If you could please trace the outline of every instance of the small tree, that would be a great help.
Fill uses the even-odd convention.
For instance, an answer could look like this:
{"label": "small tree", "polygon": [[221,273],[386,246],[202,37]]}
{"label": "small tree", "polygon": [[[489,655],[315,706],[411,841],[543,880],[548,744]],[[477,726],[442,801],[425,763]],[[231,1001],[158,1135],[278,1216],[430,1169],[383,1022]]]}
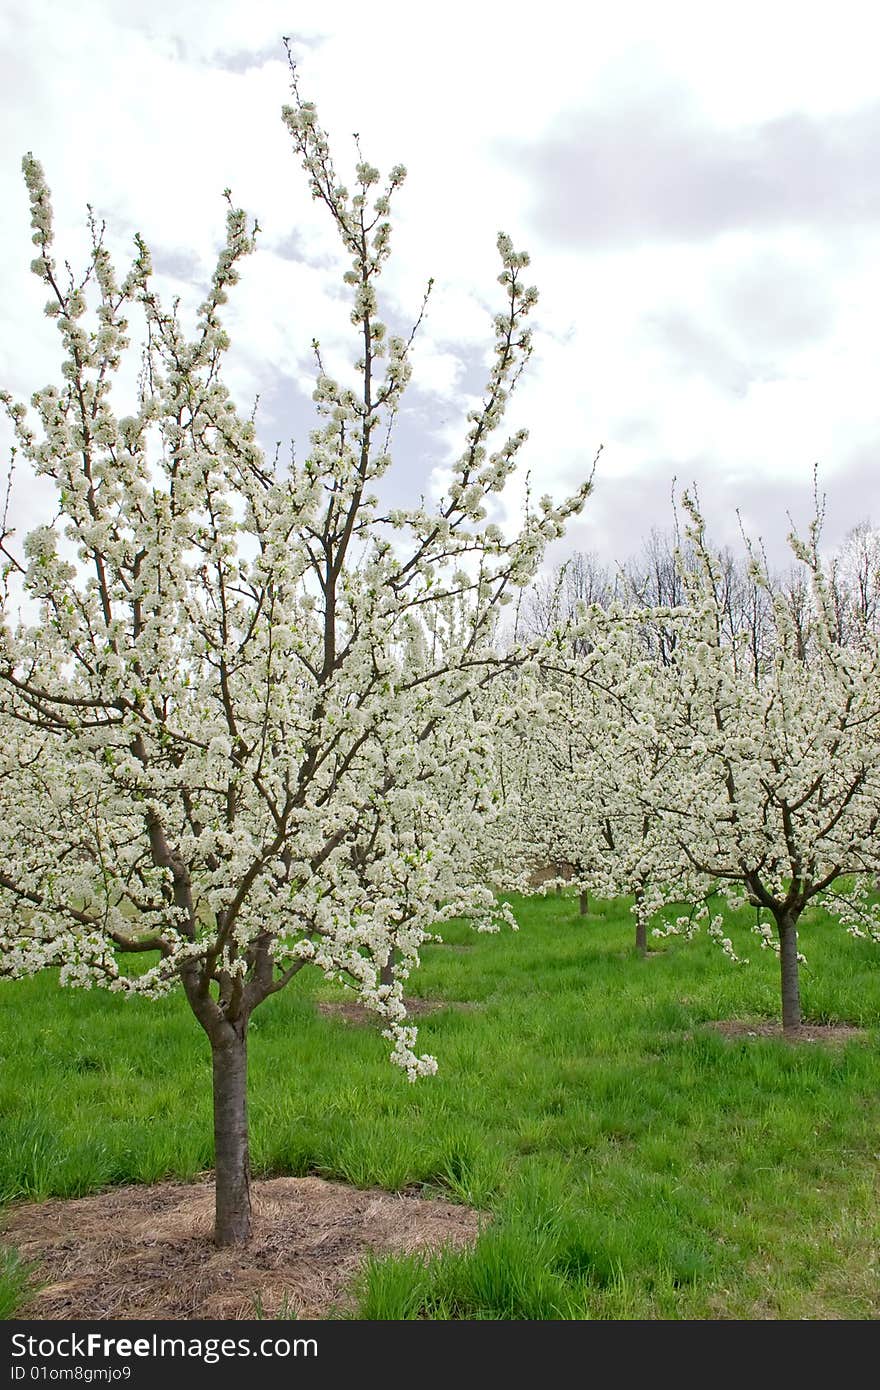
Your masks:
{"label": "small tree", "polygon": [[880,530],[871,527],[870,522],[863,522],[850,530],[830,566],[829,585],[835,613],[838,640],[849,645],[858,645],[867,633],[877,633],[880,628]]}
{"label": "small tree", "polygon": [[[537,663],[539,675],[520,691],[515,718],[499,740],[507,813],[498,828],[498,879],[506,885],[521,887],[528,865],[538,862],[567,868],[564,876],[544,880],[543,891],[563,879],[579,888],[581,914],[586,916],[589,890],[606,897],[634,895],[635,950],[646,956],[648,923],[659,905],[652,887],[654,876],[671,871],[657,837],[658,818],[647,809],[648,786],[669,775],[668,754],[661,738],[640,717],[644,695],[658,666],[657,657],[644,649],[642,609],[634,613],[618,602],[572,607],[567,621],[547,633]],[[653,620],[673,621],[668,610],[651,609]]]}
{"label": "small tree", "polygon": [[[820,896],[852,931],[880,937],[877,914],[860,891],[880,865],[880,641],[866,633],[857,647],[839,641],[834,606],[819,552],[819,522],[812,527],[808,543],[790,537],[796,560],[797,605],[791,608],[792,584],[774,587],[755,559],[752,576],[769,594],[772,623],[771,658],[756,671],[749,631],[726,635],[718,558],[706,540],[704,523],[693,501],[685,496],[694,565],[686,569],[688,607],[676,618],[675,660],[644,688],[642,719],[667,747],[670,777],[651,779],[641,793],[643,805],[660,822],[659,840],[675,846],[679,859],[679,875],[658,874],[669,902],[714,886],[740,886],[752,904],[768,913],[775,926],[757,925],[763,944],[779,951],[783,1026],[788,1031],[800,1026],[798,924],[805,907]],[[733,951],[716,918],[712,930],[730,955]],[[682,919],[669,930],[690,932],[695,919]],[[845,876],[852,877],[848,896],[834,886]],[[805,648],[804,637],[807,611],[811,639]]]}
{"label": "small tree", "polygon": [[[523,430],[489,453],[488,445],[531,346],[525,319],[537,297],[521,278],[528,259],[499,235],[505,308],[496,317],[492,368],[445,498],[435,507],[383,509],[375,492],[391,466],[388,435],[410,374],[411,339],[389,334],[378,316],[376,286],[390,249],[389,203],[406,172],[398,166],[382,188],[377,170],[359,157],[353,195],[340,183],[313,106],[300,98],[293,72],[293,101],[282,113],[316,198],[326,206],[351,263],[345,275],[359,350],[353,387],[328,375],[316,344],[318,425],[303,463],[265,456],[224,386],[222,307],[256,236],[230,198],[226,239],[193,334],[159,301],[145,244],[121,284],[94,221],[91,261],[81,282],[58,274],[48,187],[36,159],[23,160],[37,251],[32,268],[46,288],[65,352],[62,382],[33,395],[40,428],[32,429],[25,408],[4,395],[21,458],[56,490],[57,517],[28,536],[21,553],[4,525],[5,582],[0,643],[0,719],[4,748],[0,872],[2,973],[16,976],[59,965],[62,983],[156,997],[179,983],[210,1043],[213,1073],[217,1243],[245,1242],[251,1230],[246,1081],[248,1023],[255,1009],[308,963],[349,982],[384,1019],[394,1058],[412,1078],[435,1069],[406,1023],[401,984],[438,914],[466,910],[487,924],[493,901],[471,870],[473,833],[467,817],[449,814],[450,786],[471,809],[481,797],[481,756],[466,725],[470,695],[518,656],[493,651],[494,613],[533,573],[544,545],[582,505],[589,486],[558,508],[549,501],[508,540],[487,514],[515,467]],[[148,341],[138,398],[130,414],[118,415],[110,387],[129,347],[127,317],[140,305]],[[148,969],[126,973],[128,953],[149,953]],[[17,594],[23,591],[31,607],[16,621]],[[399,968],[381,980],[393,951]]]}

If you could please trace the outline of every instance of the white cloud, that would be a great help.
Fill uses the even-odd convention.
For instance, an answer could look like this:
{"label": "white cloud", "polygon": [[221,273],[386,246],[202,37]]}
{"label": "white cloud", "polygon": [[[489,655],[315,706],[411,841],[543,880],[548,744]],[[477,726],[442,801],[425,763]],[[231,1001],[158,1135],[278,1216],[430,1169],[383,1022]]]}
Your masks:
{"label": "white cloud", "polygon": [[634,109],[685,112],[682,140],[700,139],[700,168],[712,168],[714,141],[733,158],[767,122],[796,116],[815,139],[855,140],[849,119],[876,102],[876,24],[865,4],[845,0],[828,14],[783,0],[771,6],[748,0],[726,13],[698,1],[600,6],[453,3],[431,11],[392,0],[380,8],[330,1],[304,23],[301,6],[265,0],[244,7],[232,0],[14,1],[0,19],[5,154],[0,162],[0,292],[4,308],[0,381],[22,396],[49,377],[55,358],[53,329],[39,319],[43,293],[26,269],[32,253],[18,155],[31,148],[44,163],[59,217],[59,245],[82,249],[85,201],[108,218],[112,247],[126,253],[138,228],[189,301],[199,297],[223,234],[223,187],[261,220],[261,249],[248,265],[229,311],[235,342],[231,382],[244,403],[261,390],[270,434],[307,429],[312,337],[319,337],[331,369],[344,370],[348,323],[338,286],[340,264],[323,211],[312,203],[278,115],[288,90],[280,34],[292,33],[304,92],[315,99],[344,168],[356,129],[371,160],[409,165],[387,282],[393,326],[407,329],[418,313],[428,276],[436,281],[415,361],[417,393],[405,418],[410,488],[417,490],[461,447],[467,397],[480,388],[497,300],[495,235],[502,226],[533,252],[534,279],[541,289],[535,357],[514,401],[510,423],[532,429],[526,456],[538,492],[574,487],[604,440],[595,498],[571,536],[609,556],[625,554],[651,525],[667,525],[671,477],[698,478],[710,520],[730,539],[739,501],[770,538],[785,534],[784,497],[808,502],[812,463],[818,458],[841,528],[880,510],[880,470],[867,465],[880,443],[874,334],[880,295],[877,221],[829,220],[822,186],[793,222],[740,226],[683,236],[647,234],[635,244],[559,238],[541,218],[542,171],[526,153],[567,139],[572,201],[589,196],[585,173],[596,150],[577,145],[580,131],[605,130],[603,177],[624,207],[640,168],[657,171],[651,123],[638,127],[637,159],[623,138]]}

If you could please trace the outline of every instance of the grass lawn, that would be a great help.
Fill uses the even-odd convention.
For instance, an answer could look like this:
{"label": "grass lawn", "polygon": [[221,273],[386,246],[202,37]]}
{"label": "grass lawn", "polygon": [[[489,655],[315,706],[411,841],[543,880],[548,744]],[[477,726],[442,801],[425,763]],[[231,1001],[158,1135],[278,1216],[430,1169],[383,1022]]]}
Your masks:
{"label": "grass lawn", "polygon": [[[582,919],[572,896],[512,900],[522,931],[486,938],[457,923],[446,929],[446,945],[428,947],[410,993],[469,1004],[420,1019],[420,1048],[439,1057],[440,1075],[411,1085],[390,1063],[380,1032],[317,1013],[314,1000],[340,994],[307,970],[255,1014],[251,1029],[251,1150],[256,1173],[317,1174],[396,1190],[416,1184],[494,1212],[474,1251],[432,1259],[384,1259],[369,1266],[361,1281],[359,1315],[368,1318],[877,1318],[880,1314],[878,1165],[880,1135],[880,949],[849,938],[815,908],[802,921],[804,1017],[863,1026],[864,1037],[839,1045],[721,1036],[703,1025],[712,1020],[779,1015],[778,962],[740,922],[730,925],[736,947],[752,964],[734,967],[707,940],[655,942],[662,954],[640,961],[631,948],[634,929],[625,903],[599,903]],[[84,1194],[110,1184],[191,1176],[211,1166],[210,1065],[208,1045],[180,997],[156,1003],[59,988],[49,975],[0,985],[0,1201]],[[22,1278],[14,1259],[0,1260],[0,1315],[10,1316]]]}

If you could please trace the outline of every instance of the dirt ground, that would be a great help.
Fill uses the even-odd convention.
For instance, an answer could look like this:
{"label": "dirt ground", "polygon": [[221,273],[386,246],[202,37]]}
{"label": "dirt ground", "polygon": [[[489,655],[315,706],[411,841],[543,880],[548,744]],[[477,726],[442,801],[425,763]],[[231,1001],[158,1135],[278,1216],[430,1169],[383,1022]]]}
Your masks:
{"label": "dirt ground", "polygon": [[735,1038],[764,1037],[780,1039],[794,1044],[823,1042],[840,1044],[863,1036],[863,1030],[852,1025],[834,1024],[804,1023],[799,1029],[785,1033],[780,1022],[769,1020],[723,1020],[709,1023],[705,1025],[726,1037]]}
{"label": "dirt ground", "polygon": [[214,1189],[212,1181],[120,1187],[87,1198],[12,1205],[3,1215],[2,1237],[35,1265],[35,1293],[17,1316],[40,1319],[226,1319],[286,1316],[321,1319],[335,1306],[345,1306],[351,1282],[367,1252],[402,1253],[473,1243],[486,1216],[466,1207],[410,1195],[358,1189],[315,1177],[281,1178],[253,1183],[254,1235],[246,1250],[217,1250],[212,1241]]}

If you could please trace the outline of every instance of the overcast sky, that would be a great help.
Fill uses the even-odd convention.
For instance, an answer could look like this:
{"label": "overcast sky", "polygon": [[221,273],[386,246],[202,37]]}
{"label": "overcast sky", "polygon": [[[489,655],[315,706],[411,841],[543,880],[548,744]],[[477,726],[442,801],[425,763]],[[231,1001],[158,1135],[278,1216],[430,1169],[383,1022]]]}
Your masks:
{"label": "overcast sky", "polygon": [[536,491],[561,494],[577,485],[603,443],[594,496],[563,548],[595,549],[604,560],[625,559],[652,526],[669,526],[671,481],[697,482],[714,537],[736,542],[736,510],[781,561],[789,511],[800,527],[810,519],[813,464],[828,498],[826,540],[833,545],[860,519],[880,524],[880,92],[876,59],[880,22],[865,0],[820,6],[789,3],[533,3],[362,4],[279,0],[3,0],[0,12],[0,97],[4,137],[0,162],[0,385],[23,397],[58,374],[54,329],[40,317],[44,293],[27,268],[33,252],[19,158],[29,149],[42,161],[53,193],[60,254],[80,255],[86,201],[107,220],[113,249],[126,256],[136,229],[148,239],[166,289],[193,305],[203,290],[223,234],[226,185],[264,228],[227,316],[236,344],[230,381],[243,405],[261,393],[260,430],[265,443],[297,434],[300,456],[307,447],[314,336],[335,366],[345,359],[351,339],[339,284],[341,263],[325,213],[312,203],[279,115],[289,91],[281,35],[293,38],[303,94],[316,102],[340,170],[350,171],[355,130],[367,157],[384,169],[403,161],[410,175],[398,197],[393,259],[386,277],[386,317],[398,328],[416,318],[427,278],[436,285],[416,355],[415,385],[397,437],[402,494],[436,490],[463,437],[463,417],[483,379],[498,296],[495,236],[502,227],[530,254],[537,287],[536,350],[509,421],[531,429],[525,459]]}

